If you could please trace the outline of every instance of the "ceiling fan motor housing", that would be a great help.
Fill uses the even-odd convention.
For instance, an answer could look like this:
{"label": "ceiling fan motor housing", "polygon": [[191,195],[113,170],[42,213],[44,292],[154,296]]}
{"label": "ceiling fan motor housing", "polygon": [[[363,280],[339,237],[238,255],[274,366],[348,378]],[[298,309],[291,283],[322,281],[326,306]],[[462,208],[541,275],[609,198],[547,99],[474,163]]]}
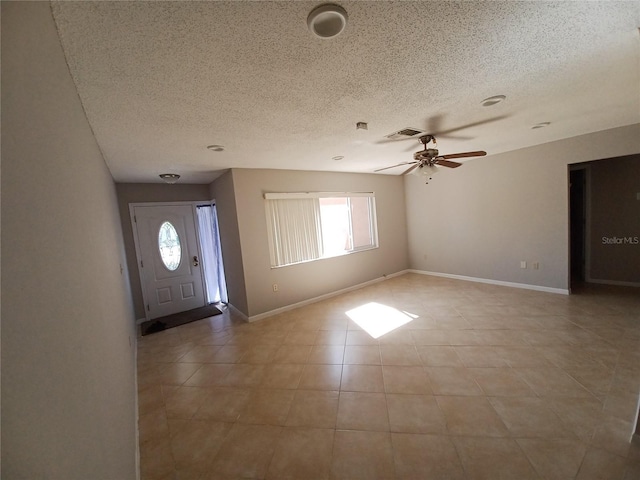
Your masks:
{"label": "ceiling fan motor housing", "polygon": [[436,157],[437,157],[439,153],[437,149],[429,148],[431,149],[427,149],[419,151],[414,153],[414,160],[419,161],[427,160],[431,160]]}

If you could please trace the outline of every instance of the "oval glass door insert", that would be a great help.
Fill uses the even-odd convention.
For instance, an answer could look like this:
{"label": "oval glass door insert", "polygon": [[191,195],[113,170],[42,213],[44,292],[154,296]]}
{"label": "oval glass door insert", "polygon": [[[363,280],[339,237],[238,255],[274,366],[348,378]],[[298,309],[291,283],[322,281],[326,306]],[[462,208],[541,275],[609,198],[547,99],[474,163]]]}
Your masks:
{"label": "oval glass door insert", "polygon": [[179,267],[181,259],[181,245],[179,236],[174,226],[166,220],[160,227],[158,235],[158,242],[159,252],[163,263],[168,270],[174,271]]}

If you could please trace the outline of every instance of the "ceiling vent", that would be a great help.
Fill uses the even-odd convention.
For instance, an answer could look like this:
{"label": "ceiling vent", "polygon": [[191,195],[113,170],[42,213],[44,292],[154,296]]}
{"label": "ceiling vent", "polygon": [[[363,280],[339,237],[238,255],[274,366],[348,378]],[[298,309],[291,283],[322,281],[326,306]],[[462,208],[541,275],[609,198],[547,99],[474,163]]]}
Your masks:
{"label": "ceiling vent", "polygon": [[424,131],[409,127],[403,129],[388,135],[387,134],[385,138],[392,140],[415,137],[421,135],[425,133]]}

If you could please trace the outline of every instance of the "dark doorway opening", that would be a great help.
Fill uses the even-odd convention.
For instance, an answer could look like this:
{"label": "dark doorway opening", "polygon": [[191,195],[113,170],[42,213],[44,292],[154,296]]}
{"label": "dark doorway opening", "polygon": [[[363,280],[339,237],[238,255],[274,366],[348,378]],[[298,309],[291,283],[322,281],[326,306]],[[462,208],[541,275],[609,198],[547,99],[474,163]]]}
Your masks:
{"label": "dark doorway opening", "polygon": [[574,168],[570,170],[570,280],[572,288],[585,282],[586,274],[586,225],[587,221],[586,214],[586,167]]}

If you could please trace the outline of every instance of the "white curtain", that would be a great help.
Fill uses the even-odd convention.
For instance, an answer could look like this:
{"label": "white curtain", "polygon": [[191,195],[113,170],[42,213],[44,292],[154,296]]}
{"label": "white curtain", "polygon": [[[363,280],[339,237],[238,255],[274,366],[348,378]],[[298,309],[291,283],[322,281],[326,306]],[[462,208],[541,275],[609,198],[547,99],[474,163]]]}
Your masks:
{"label": "white curtain", "polygon": [[202,252],[201,265],[203,269],[208,304],[217,302],[228,303],[228,298],[220,242],[216,205],[197,206],[197,217],[199,228],[199,234]]}
{"label": "white curtain", "polygon": [[317,198],[297,198],[295,199],[266,199],[266,206],[269,231],[269,244],[272,267],[292,264],[315,259],[322,257],[322,238],[320,218],[320,206]]}

